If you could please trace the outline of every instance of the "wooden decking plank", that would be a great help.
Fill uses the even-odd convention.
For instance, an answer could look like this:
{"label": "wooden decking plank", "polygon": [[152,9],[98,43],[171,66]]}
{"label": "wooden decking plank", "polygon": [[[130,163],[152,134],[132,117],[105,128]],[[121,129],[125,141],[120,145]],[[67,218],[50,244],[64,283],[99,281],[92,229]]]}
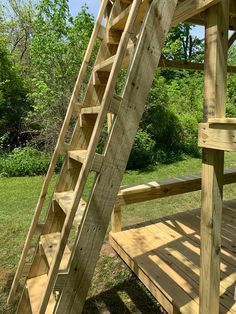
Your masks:
{"label": "wooden decking plank", "polygon": [[[167,225],[164,224],[165,218],[154,224],[148,226],[148,223],[140,224],[139,228],[125,230],[118,233],[113,233],[109,236],[124,250],[123,256],[127,253],[137,266],[139,264],[139,256],[146,252],[149,256],[153,254],[157,255],[169,265],[173,269],[184,277],[186,281],[191,282],[193,288],[196,294],[198,293],[199,263],[200,245],[199,238],[191,239],[189,235],[193,236],[197,233],[193,230],[198,225],[198,235],[199,233],[199,222],[197,217],[191,216],[186,213],[182,213],[174,216],[174,223],[180,215],[184,217],[183,222],[188,225],[181,224],[181,232],[175,232],[170,220]],[[227,264],[223,261],[221,264],[221,298],[220,313],[235,313],[236,307],[233,297],[236,274],[233,267]],[[170,249],[170,251],[165,252],[165,247]],[[193,219],[196,222],[193,224]],[[145,265],[144,260],[142,265]]]}
{"label": "wooden decking plank", "polygon": [[[224,213],[225,211],[223,208],[222,223],[222,233],[221,231],[222,237],[222,242],[221,249],[223,254],[231,252],[231,257],[233,261],[236,261],[235,250],[235,245],[236,237],[235,233],[232,232],[231,227],[224,222],[224,217],[225,217]],[[194,225],[196,225],[196,229],[200,224],[200,212],[196,212],[195,217],[196,221],[195,219]],[[189,215],[191,220],[192,216],[192,212],[191,211],[189,212],[190,211],[186,212],[186,219],[188,219],[188,215]],[[184,215],[183,217],[180,219],[184,219]],[[200,239],[200,233],[199,235],[199,241]]]}
{"label": "wooden decking plank", "polygon": [[[161,238],[165,238],[169,241],[166,245],[166,249],[171,249],[173,253],[175,250],[181,254],[184,261],[183,265],[188,263],[189,265],[187,269],[186,269],[188,274],[193,272],[199,276],[200,272],[199,273],[200,259],[200,247],[194,243],[186,237],[178,238],[176,239],[173,234],[169,235],[168,233],[163,231],[160,234],[160,229],[158,228],[158,224],[154,224],[147,227],[147,232],[151,233],[150,238],[152,237],[154,242],[155,233],[159,231]],[[222,284],[223,289],[221,293],[228,289],[233,297],[234,293],[234,288],[233,286],[235,282],[236,278],[236,274],[232,275],[235,273],[234,268],[222,262],[221,265],[222,279],[224,280]],[[157,248],[159,249],[157,250],[165,248],[163,245]],[[198,280],[195,281],[198,282]]]}
{"label": "wooden decking plank", "polygon": [[[179,239],[175,240],[171,237],[168,238],[168,234],[164,233],[166,232],[159,233],[161,241],[155,241],[155,233],[157,230],[158,224],[146,227],[147,237],[147,241],[152,241],[152,243],[157,243],[157,248],[152,251],[158,254],[162,254],[165,256],[167,263],[171,263],[171,267],[177,271],[182,276],[192,285],[196,293],[198,293],[199,284],[200,266],[200,249],[192,245],[192,251],[185,249],[183,245],[179,245],[180,241],[188,243],[188,239],[184,237]],[[224,313],[226,308],[230,313],[235,313],[232,311],[236,311],[236,304],[231,302],[234,298],[234,293],[236,278],[236,273],[234,268],[228,269],[228,266],[221,264],[221,279],[222,279],[220,287],[221,305],[221,312]],[[165,238],[169,241],[166,245],[162,245],[162,238]],[[190,253],[189,256],[186,254]]]}
{"label": "wooden decking plank", "polygon": [[[169,270],[171,273],[171,269],[168,265],[167,269],[163,260],[159,259],[158,263],[154,262],[147,258],[145,249],[143,249],[141,245],[137,245],[137,241],[132,239],[126,234],[124,235],[121,231],[117,237],[116,233],[111,235],[112,237],[124,251],[128,253],[131,259],[135,261],[138,266],[145,272],[150,279],[157,287],[163,291],[163,292],[180,311],[182,313],[188,314],[197,312],[198,307],[197,302],[192,299],[184,290],[177,285],[173,279],[169,275]],[[163,271],[162,267],[165,269]]]}
{"label": "wooden decking plank", "polygon": [[[199,272],[193,270],[193,266],[191,260],[191,256],[188,260],[181,252],[176,250],[176,244],[180,241],[184,240],[185,237],[175,240],[168,238],[164,232],[158,233],[158,240],[155,236],[156,229],[150,230],[152,226],[148,226],[144,228],[142,235],[142,243],[147,249],[150,245],[150,241],[152,246],[154,245],[155,249],[150,250],[147,253],[152,260],[155,261],[157,256],[163,260],[167,265],[171,267],[172,275],[171,272],[169,274],[182,289],[186,289],[190,296],[198,302],[198,292]],[[230,289],[226,289],[229,287],[220,287],[220,295],[223,297],[226,293],[230,296],[226,298],[222,298],[221,303],[221,312],[225,314],[226,310],[230,311],[232,304],[231,300],[233,300],[234,295],[234,291],[230,294]],[[167,243],[164,245],[162,244],[165,237],[166,237]],[[170,242],[174,242],[172,248],[170,246]],[[137,231],[133,233],[134,241],[135,239],[135,235]],[[185,265],[189,262],[189,266]],[[199,270],[199,263],[197,269]],[[168,251],[164,249],[169,249]],[[136,242],[139,243],[139,241]]]}
{"label": "wooden decking plank", "polygon": [[138,277],[141,281],[148,289],[154,296],[162,306],[166,309],[167,313],[171,313],[180,314],[180,312],[177,307],[173,304],[173,301],[169,295],[168,297],[160,287],[155,285],[153,281],[150,280],[150,278],[146,272],[141,268],[136,263],[123,248],[113,237],[114,234],[110,233],[109,240],[113,248],[117,253],[129,267]]}
{"label": "wooden decking plank", "polygon": [[[192,219],[192,214],[190,217],[186,216],[191,214],[187,212],[184,214],[186,215],[179,215],[181,214],[175,215],[175,221],[178,222],[178,227],[179,232],[184,232],[183,230],[188,224],[190,219],[193,226],[193,228],[195,228],[197,232],[196,231],[194,235],[188,234],[187,236],[200,245],[200,234],[199,228],[200,222],[200,217],[195,216],[198,220],[199,218],[199,222],[196,222],[198,221]],[[224,260],[226,264],[234,265],[236,258],[231,254],[230,256],[228,250],[229,252],[232,248],[230,244],[228,244],[226,239],[224,237],[224,243],[222,248],[221,251],[222,254],[221,255],[222,260]],[[169,226],[171,226],[170,223]]]}

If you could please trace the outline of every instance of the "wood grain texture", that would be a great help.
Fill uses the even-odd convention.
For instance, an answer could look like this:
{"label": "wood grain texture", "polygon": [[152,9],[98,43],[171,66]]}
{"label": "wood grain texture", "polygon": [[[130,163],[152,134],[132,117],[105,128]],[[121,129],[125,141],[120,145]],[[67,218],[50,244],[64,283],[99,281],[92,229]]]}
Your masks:
{"label": "wood grain texture", "polygon": [[[126,230],[116,233],[110,233],[110,243],[115,250],[140,279],[165,309],[169,313],[198,313],[199,307],[199,297],[198,293],[199,289],[200,263],[200,209],[184,212],[147,222],[128,227]],[[228,227],[226,223],[230,216],[232,221],[236,223],[236,200],[224,202],[222,229],[222,245],[224,249],[220,266],[221,270],[220,294],[221,296],[219,309],[221,313],[235,313],[236,309],[236,304],[233,299],[236,276],[236,260],[227,232]],[[231,208],[230,215],[227,208]]]}
{"label": "wood grain texture", "polygon": [[232,123],[200,123],[198,129],[199,134],[198,137],[198,146],[204,148],[209,148],[219,150],[232,151],[236,151],[236,124]]}
{"label": "wood grain texture", "polygon": [[[126,165],[133,142],[144,107],[160,57],[166,34],[169,28],[176,4],[176,1],[172,1],[167,4],[166,1],[153,1],[148,12],[131,66],[120,107],[112,128],[104,155],[104,161],[100,173],[95,183],[82,224],[77,242],[77,247],[73,254],[69,275],[61,296],[57,309],[58,313],[81,313],[95,266],[111,215],[113,206]],[[133,1],[133,9],[136,4],[140,2]],[[158,31],[153,32],[154,26]]]}
{"label": "wood grain texture", "polygon": [[[223,186],[224,152],[205,148],[203,151],[202,174],[202,199],[201,222],[201,261],[200,284],[200,305],[199,314],[206,314],[219,313],[220,262],[221,244],[221,229]],[[227,87],[227,62],[228,40],[229,14],[229,1],[225,0],[209,9],[206,13],[205,46],[205,60],[204,119],[206,123],[208,118],[225,118],[225,111]]]}
{"label": "wood grain texture", "polygon": [[[200,173],[195,175],[187,176],[182,176],[174,178],[163,180],[157,181],[153,181],[141,184],[134,185],[122,186],[119,192],[117,197],[116,206],[122,206],[151,200],[191,192],[196,191],[201,189],[201,177]],[[225,171],[223,179],[224,184],[230,184],[236,182],[236,169],[229,169]]]}

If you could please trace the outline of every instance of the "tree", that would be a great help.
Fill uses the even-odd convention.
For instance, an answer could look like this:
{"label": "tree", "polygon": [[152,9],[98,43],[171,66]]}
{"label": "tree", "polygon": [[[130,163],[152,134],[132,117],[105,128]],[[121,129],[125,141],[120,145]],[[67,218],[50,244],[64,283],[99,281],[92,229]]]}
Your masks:
{"label": "tree", "polygon": [[24,132],[24,125],[23,120],[31,108],[27,98],[27,90],[17,68],[14,64],[6,45],[4,38],[0,38],[0,142],[1,148],[7,149],[11,149],[18,146],[22,145],[26,142],[27,138]]}
{"label": "tree", "polygon": [[171,29],[167,37],[166,44],[164,50],[164,54],[166,58],[171,60],[175,59],[184,61],[189,62],[193,61],[197,62],[201,62],[203,59],[203,40],[198,38],[191,35],[191,31],[194,25],[188,24],[184,24],[182,23]]}
{"label": "tree", "polygon": [[34,27],[34,33],[30,49],[30,54],[35,73],[32,82],[32,91],[29,98],[34,102],[34,109],[28,118],[32,132],[38,131],[37,141],[47,149],[52,148],[62,123],[68,103],[84,53],[92,31],[94,20],[92,15],[87,12],[87,8],[83,7],[76,17],[72,18],[69,9],[68,0],[41,0],[37,7],[37,12]]}

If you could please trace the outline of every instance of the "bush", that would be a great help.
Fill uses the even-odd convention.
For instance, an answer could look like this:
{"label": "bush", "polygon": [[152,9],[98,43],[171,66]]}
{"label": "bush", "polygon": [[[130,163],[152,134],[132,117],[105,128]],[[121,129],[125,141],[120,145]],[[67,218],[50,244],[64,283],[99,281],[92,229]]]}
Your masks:
{"label": "bush", "polygon": [[153,161],[153,158],[155,154],[155,141],[145,132],[146,131],[138,130],[130,156],[127,167],[127,169],[132,170],[144,169],[151,165]]}
{"label": "bush", "polygon": [[[38,151],[37,149],[30,147],[26,147],[24,148],[17,148],[13,150],[10,154],[6,155],[2,155],[0,158],[0,176],[7,176],[11,177],[22,176],[31,176],[42,175],[46,174],[51,159],[50,154]],[[56,171],[57,171],[61,163],[59,159]]]}

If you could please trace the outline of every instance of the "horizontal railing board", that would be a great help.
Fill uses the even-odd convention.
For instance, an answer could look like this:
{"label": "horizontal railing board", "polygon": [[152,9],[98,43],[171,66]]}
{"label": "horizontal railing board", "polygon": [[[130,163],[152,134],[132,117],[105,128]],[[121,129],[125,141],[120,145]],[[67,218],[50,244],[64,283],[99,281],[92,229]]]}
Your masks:
{"label": "horizontal railing board", "polygon": [[[118,194],[117,200],[115,206],[122,206],[142,202],[165,197],[196,191],[201,189],[201,174],[195,174],[197,175],[184,176],[168,179],[157,181],[153,181],[137,185],[122,186]],[[224,177],[224,184],[231,184],[236,182],[236,169],[229,169],[225,170]]]}

